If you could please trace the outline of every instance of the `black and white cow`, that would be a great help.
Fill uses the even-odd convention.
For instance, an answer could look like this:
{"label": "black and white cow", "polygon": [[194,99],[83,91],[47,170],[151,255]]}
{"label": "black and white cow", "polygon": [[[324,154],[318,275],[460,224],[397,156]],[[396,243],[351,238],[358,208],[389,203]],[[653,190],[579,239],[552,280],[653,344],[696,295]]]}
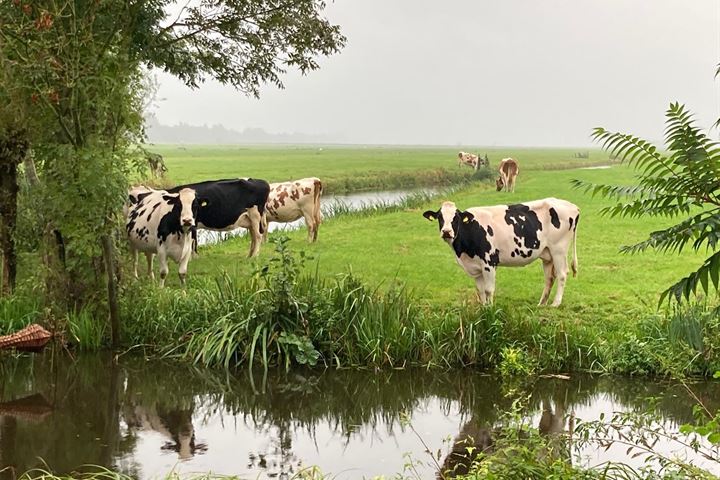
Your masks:
{"label": "black and white cow", "polygon": [[241,227],[249,230],[251,238],[251,246],[248,256],[252,257],[259,253],[263,230],[263,218],[270,189],[269,185],[265,180],[249,179],[227,179],[202,182],[178,186],[167,191],[174,193],[186,188],[194,190],[198,196],[206,200],[208,204],[199,210],[197,220],[197,228],[216,231],[229,231]]}
{"label": "black and white cow", "polygon": [[452,202],[445,202],[438,211],[427,211],[423,214],[426,219],[438,221],[441,238],[452,248],[458,263],[470,277],[475,278],[479,298],[482,303],[492,302],[494,297],[497,266],[525,266],[538,258],[542,260],[545,277],[545,286],[539,304],[546,305],[553,283],[557,279],[556,294],[552,305],[557,307],[561,304],[568,271],[567,256],[571,241],[574,245],[572,264],[573,275],[577,274],[576,235],[580,209],[576,205],[561,199],[548,198],[520,204],[477,207],[462,211]]}
{"label": "black and white cow", "polygon": [[152,267],[153,254],[157,254],[160,265],[160,285],[163,286],[168,272],[167,258],[169,257],[179,264],[179,277],[184,286],[189,261],[191,257],[197,214],[202,205],[207,205],[206,201],[196,196],[196,192],[191,189],[183,189],[174,194],[163,190],[144,189],[146,190],[132,189],[129,195],[129,203],[126,207],[126,229],[134,262],[134,274],[137,279],[137,262],[138,252],[144,252],[147,258],[149,274],[153,278]]}

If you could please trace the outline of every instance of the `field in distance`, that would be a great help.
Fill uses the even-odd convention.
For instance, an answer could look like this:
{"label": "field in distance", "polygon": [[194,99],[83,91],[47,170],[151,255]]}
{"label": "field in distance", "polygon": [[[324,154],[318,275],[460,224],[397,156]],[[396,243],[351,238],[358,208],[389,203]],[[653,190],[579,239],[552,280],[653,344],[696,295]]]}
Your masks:
{"label": "field in distance", "polygon": [[[261,178],[273,182],[315,176],[323,180],[326,192],[342,192],[362,190],[402,188],[437,185],[449,185],[471,176],[473,172],[470,168],[457,166],[457,152],[460,150],[489,155],[491,169],[495,170],[501,158],[512,157],[519,161],[521,170],[560,169],[610,163],[607,153],[597,149],[585,149],[473,147],[325,146],[273,146],[217,145],[213,146],[191,145],[150,145],[149,150],[162,155],[169,170],[166,181],[175,184],[222,178],[247,177]],[[579,158],[577,154],[587,154],[590,158]]]}

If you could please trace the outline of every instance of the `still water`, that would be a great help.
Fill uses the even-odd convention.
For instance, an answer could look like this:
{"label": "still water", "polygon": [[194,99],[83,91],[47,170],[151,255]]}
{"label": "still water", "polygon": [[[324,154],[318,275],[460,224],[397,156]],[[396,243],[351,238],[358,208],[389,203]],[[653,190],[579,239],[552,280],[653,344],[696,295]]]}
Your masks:
{"label": "still water", "polygon": [[[351,479],[402,472],[406,454],[423,463],[419,467],[421,478],[435,478],[437,468],[418,437],[426,443],[440,465],[450,466],[451,439],[470,432],[478,443],[489,442],[492,428],[518,395],[498,378],[475,371],[391,370],[387,371],[305,370],[257,372],[198,369],[179,363],[124,356],[114,363],[108,355],[80,355],[77,359],[51,352],[36,357],[0,358],[0,468],[12,467],[0,474],[2,479],[44,464],[59,472],[68,472],[86,463],[116,468],[136,478],[155,478],[170,471],[236,474],[244,478],[289,478],[301,468],[316,465],[334,478]],[[665,422],[672,424],[692,421],[692,402],[684,389],[673,382],[575,375],[568,380],[551,378],[535,380],[523,390],[529,394],[527,419],[546,433],[567,429],[566,416],[571,412],[584,419],[598,418],[599,413],[644,408],[653,396]],[[719,408],[720,382],[706,382],[693,385],[694,392],[711,408]],[[585,452],[589,464],[600,463],[613,453]]]}
{"label": "still water", "polygon": [[[341,205],[349,210],[359,210],[375,205],[390,205],[397,204],[407,197],[417,193],[432,193],[437,190],[431,188],[424,189],[372,191],[343,194],[322,194],[321,199],[321,211],[324,218],[328,218],[332,215],[336,205]],[[198,230],[198,242],[202,245],[217,243],[236,236],[245,235],[246,229],[239,229],[229,232],[216,232],[204,230]],[[279,230],[291,230],[304,227],[305,223],[303,219],[299,219],[293,222],[285,223],[270,223],[268,229],[271,232]]]}

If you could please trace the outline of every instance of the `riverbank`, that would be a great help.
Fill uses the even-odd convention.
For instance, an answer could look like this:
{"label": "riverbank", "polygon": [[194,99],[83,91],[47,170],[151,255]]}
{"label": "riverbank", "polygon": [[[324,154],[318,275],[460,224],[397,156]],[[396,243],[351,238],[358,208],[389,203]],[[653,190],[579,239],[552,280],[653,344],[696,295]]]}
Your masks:
{"label": "riverbank", "polygon": [[[200,249],[200,255],[190,263],[188,290],[180,290],[172,268],[167,290],[158,289],[144,277],[137,281],[125,277],[121,293],[123,343],[127,347],[139,345],[156,354],[172,355],[209,365],[312,363],[361,367],[395,367],[421,365],[449,368],[469,365],[521,373],[584,370],[640,375],[708,375],[720,368],[720,324],[709,303],[674,309],[666,305],[656,309],[659,292],[702,261],[702,256],[688,252],[671,256],[650,252],[635,256],[618,254],[620,245],[640,240],[663,224],[661,219],[610,219],[599,214],[609,203],[570,188],[571,178],[595,182],[631,183],[633,172],[618,166],[610,168],[526,173],[515,194],[497,192],[480,183],[431,199],[421,196],[396,206],[381,206],[358,212],[348,212],[323,222],[317,244],[306,244],[304,229],[287,233],[289,240],[281,245],[266,244],[258,259],[246,260],[247,238],[236,238]],[[447,195],[461,207],[540,198],[551,195],[571,200],[581,207],[582,219],[578,232],[579,276],[568,280],[562,308],[536,307],[543,280],[540,266],[499,269],[495,307],[480,307],[474,300],[474,283],[457,267],[447,246],[438,237],[437,226],[421,217],[426,208],[436,208]],[[28,283],[18,296],[0,301],[4,332],[38,319],[64,330],[69,341],[79,349],[95,350],[108,345],[104,313],[86,310],[58,319],[45,318]]]}

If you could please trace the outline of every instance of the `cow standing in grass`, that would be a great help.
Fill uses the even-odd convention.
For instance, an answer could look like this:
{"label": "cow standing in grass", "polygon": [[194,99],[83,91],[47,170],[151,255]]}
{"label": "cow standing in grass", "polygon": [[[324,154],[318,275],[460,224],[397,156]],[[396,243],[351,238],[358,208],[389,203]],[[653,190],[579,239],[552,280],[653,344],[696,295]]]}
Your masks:
{"label": "cow standing in grass", "polygon": [[576,235],[580,208],[562,199],[547,198],[520,204],[470,208],[465,211],[459,210],[453,202],[444,202],[438,211],[427,211],[423,214],[426,219],[438,221],[441,238],[452,248],[458,263],[468,275],[475,279],[479,299],[481,303],[493,303],[496,279],[497,266],[524,266],[538,259],[542,260],[545,277],[545,286],[539,304],[543,305],[547,303],[553,283],[557,281],[556,293],[552,306],[561,305],[568,272],[567,256],[571,241],[574,245],[572,264],[573,276],[577,273]]}
{"label": "cow standing in grass", "polygon": [[519,167],[517,161],[511,158],[502,159],[499,166],[499,177],[496,181],[496,187],[498,191],[504,190],[508,192],[514,192],[515,188],[516,177],[519,173]]}
{"label": "cow standing in grass", "polygon": [[129,203],[126,207],[126,229],[134,262],[134,274],[137,279],[137,266],[138,252],[144,252],[148,260],[149,274],[152,278],[152,255],[157,254],[160,265],[160,285],[163,286],[168,272],[167,257],[171,258],[180,265],[178,271],[181,283],[185,284],[188,264],[191,257],[195,233],[197,213],[202,205],[207,205],[206,201],[196,196],[196,192],[190,189],[183,189],[176,193],[170,193],[164,190],[132,189],[128,198]]}
{"label": "cow standing in grass", "polygon": [[251,241],[248,257],[256,256],[259,252],[264,230],[263,218],[270,188],[268,183],[263,180],[246,178],[207,181],[179,186],[167,190],[174,193],[186,188],[191,189],[207,201],[207,206],[198,211],[197,228],[215,231],[230,231],[241,227],[249,230]]}
{"label": "cow standing in grass", "polygon": [[470,166],[475,170],[477,170],[479,166],[479,160],[478,155],[461,151],[458,154],[458,166],[461,167],[464,165]]}
{"label": "cow standing in grass", "polygon": [[[271,183],[266,209],[266,223],[273,222],[287,223],[295,221],[302,217],[305,221],[308,231],[308,241],[313,242],[317,241],[318,230],[321,222],[320,211],[320,197],[322,193],[322,182],[317,178],[312,177],[298,180],[279,183]],[[268,229],[266,225],[264,236],[266,241]]]}

